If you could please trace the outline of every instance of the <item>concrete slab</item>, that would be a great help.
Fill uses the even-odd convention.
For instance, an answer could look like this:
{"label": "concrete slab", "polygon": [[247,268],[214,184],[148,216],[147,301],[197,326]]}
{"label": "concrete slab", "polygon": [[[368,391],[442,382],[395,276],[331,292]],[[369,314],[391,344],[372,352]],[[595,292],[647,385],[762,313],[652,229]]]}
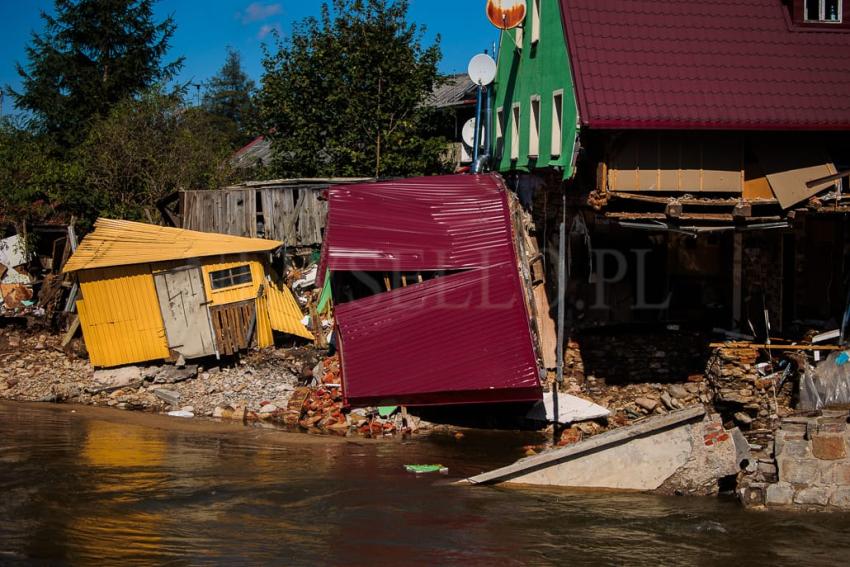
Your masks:
{"label": "concrete slab", "polygon": [[553,485],[569,487],[590,487],[638,490],[650,490],[658,487],[691,459],[695,437],[691,426],[700,422],[705,414],[704,407],[698,406],[655,417],[598,435],[576,444],[551,450],[516,462],[510,465],[466,479],[469,484],[485,484],[506,482]]}
{"label": "concrete slab", "polygon": [[[606,408],[584,399],[564,393],[558,393],[557,397],[558,423],[567,424],[610,416],[610,411]],[[538,402],[527,414],[528,419],[539,421],[555,422],[555,397],[552,392],[544,392],[542,401]]]}

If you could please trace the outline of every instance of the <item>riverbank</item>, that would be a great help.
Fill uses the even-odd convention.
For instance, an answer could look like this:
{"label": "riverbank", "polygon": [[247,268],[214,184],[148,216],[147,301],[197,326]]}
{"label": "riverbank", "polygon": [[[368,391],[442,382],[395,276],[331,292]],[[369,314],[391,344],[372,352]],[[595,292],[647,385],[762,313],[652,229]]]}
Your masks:
{"label": "riverbank", "polygon": [[60,338],[44,330],[7,326],[0,328],[0,399],[28,402],[45,402],[114,408],[120,410],[240,423],[253,423],[285,428],[289,431],[364,437],[385,437],[395,435],[417,435],[439,430],[453,432],[458,429],[447,425],[438,426],[398,410],[379,412],[377,408],[349,410],[343,407],[339,376],[338,357],[328,357],[326,351],[309,346],[264,349],[250,352],[238,358],[201,360],[192,364],[170,364],[142,365],[100,370],[93,369],[85,356],[84,344],[77,338],[65,349],[60,348]]}

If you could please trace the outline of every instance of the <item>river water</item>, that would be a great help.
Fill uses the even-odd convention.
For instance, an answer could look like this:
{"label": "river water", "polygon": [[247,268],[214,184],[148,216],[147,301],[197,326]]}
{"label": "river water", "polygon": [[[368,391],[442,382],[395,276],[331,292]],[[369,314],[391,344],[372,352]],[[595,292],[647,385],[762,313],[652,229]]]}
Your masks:
{"label": "river water", "polygon": [[[850,516],[745,512],[733,502],[721,499],[575,493],[543,490],[448,486],[450,481],[513,461],[528,441],[515,434],[469,432],[461,439],[442,435],[413,441],[350,441],[90,408],[0,403],[0,564],[134,564],[427,565],[585,565],[847,564],[850,547]],[[411,475],[402,469],[406,463],[440,463],[450,468],[449,475]]]}

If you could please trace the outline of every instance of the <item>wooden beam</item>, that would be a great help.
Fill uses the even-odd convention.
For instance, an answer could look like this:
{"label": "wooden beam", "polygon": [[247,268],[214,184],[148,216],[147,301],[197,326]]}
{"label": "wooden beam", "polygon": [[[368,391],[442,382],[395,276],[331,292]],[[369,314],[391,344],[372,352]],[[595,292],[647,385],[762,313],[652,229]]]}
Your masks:
{"label": "wooden beam", "polygon": [[835,351],[848,350],[848,347],[831,345],[794,345],[768,344],[760,343],[723,342],[719,343],[710,343],[709,348],[750,348],[770,350],[801,350],[805,351],[824,350]]}

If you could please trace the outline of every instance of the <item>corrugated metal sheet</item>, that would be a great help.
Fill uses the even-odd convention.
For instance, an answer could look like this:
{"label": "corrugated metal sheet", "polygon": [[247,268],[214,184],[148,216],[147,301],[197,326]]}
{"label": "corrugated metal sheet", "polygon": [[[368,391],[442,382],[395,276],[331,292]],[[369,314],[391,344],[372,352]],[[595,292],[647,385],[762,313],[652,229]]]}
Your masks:
{"label": "corrugated metal sheet", "polygon": [[477,86],[469,77],[466,73],[452,75],[444,78],[444,82],[433,90],[428,100],[428,105],[438,108],[442,108],[459,106],[474,105],[476,101],[477,91],[476,93]]}
{"label": "corrugated metal sheet", "polygon": [[352,405],[380,405],[401,404],[418,405],[464,403],[533,401],[541,397],[537,363],[516,269],[513,264],[501,264],[496,266],[452,275],[337,306],[335,314],[339,326],[345,397]]}
{"label": "corrugated metal sheet", "polygon": [[94,231],[85,237],[64,268],[64,272],[70,272],[98,268],[243,253],[267,252],[278,248],[282,243],[277,241],[207,233],[120,220],[98,219]]}
{"label": "corrugated metal sheet", "polygon": [[111,366],[167,358],[169,354],[165,332],[152,275],[148,263],[134,266],[101,269],[81,272],[79,276],[83,299],[77,302],[83,335],[93,366]]}
{"label": "corrugated metal sheet", "polygon": [[271,326],[274,330],[302,337],[310,340],[314,339],[313,335],[301,322],[303,315],[291,291],[285,286],[279,287],[269,283],[267,287],[268,312],[270,317]]}
{"label": "corrugated metal sheet", "polygon": [[[332,271],[413,271],[479,268],[513,260],[509,215],[504,188],[500,177],[492,174],[475,176],[461,175],[423,177],[360,185],[339,186],[329,189],[329,209],[323,262]],[[324,266],[320,266],[319,275],[325,274]]]}
{"label": "corrugated metal sheet", "polygon": [[355,186],[336,187],[329,189],[329,221],[319,274],[337,271],[392,271],[467,270],[335,307],[346,399],[356,405],[405,403],[413,405],[537,400],[541,395],[536,357],[517,263],[506,191],[499,175],[464,175],[408,179]]}
{"label": "corrugated metal sheet", "polygon": [[[592,128],[630,128],[807,129],[850,129],[850,34],[847,29],[828,26],[795,29],[789,25],[787,6],[778,0],[678,0],[561,0],[562,19],[575,80],[581,120]],[[845,1],[844,21],[850,18]]]}

